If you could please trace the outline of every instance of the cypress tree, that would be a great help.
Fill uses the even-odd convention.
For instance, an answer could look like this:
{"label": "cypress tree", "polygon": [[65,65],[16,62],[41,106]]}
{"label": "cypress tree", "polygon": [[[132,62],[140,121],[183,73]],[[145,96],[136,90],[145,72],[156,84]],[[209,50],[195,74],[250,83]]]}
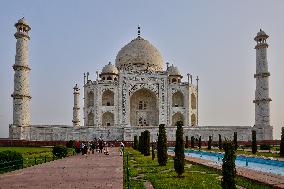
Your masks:
{"label": "cypress tree", "polygon": [[191,136],[191,148],[194,148],[195,146],[195,141],[193,140],[195,140],[194,136]]}
{"label": "cypress tree", "polygon": [[183,125],[182,121],[178,121],[177,123],[176,138],[175,150],[174,167],[176,172],[177,172],[179,178],[183,173],[184,171],[184,157],[185,159],[184,150],[183,132]]}
{"label": "cypress tree", "polygon": [[199,140],[198,143],[199,151],[201,148],[201,144],[202,140],[201,142],[201,136],[199,136]]}
{"label": "cypress tree", "polygon": [[144,132],[145,131],[141,132],[141,154],[145,154],[145,133]]}
{"label": "cypress tree", "polygon": [[189,144],[188,137],[187,135],[186,138],[185,148],[189,148]]}
{"label": "cypress tree", "polygon": [[211,150],[212,142],[212,136],[209,136],[208,145],[208,150]]}
{"label": "cypress tree", "polygon": [[136,151],[138,148],[138,144],[137,135],[135,135],[134,138],[134,143],[133,147]]}
{"label": "cypress tree", "polygon": [[159,127],[159,132],[157,146],[157,152],[158,162],[160,166],[165,166],[167,163],[167,157],[168,159],[167,150],[167,138],[166,133],[165,126],[164,124],[160,124]]}
{"label": "cypress tree", "polygon": [[225,152],[223,160],[222,169],[222,174],[223,176],[221,181],[221,185],[223,189],[236,189],[236,180],[235,182],[236,172],[235,161],[236,157],[235,152],[235,145],[230,141],[228,141],[226,140],[223,145]]}
{"label": "cypress tree", "polygon": [[254,129],[252,132],[252,152],[254,155],[257,151],[256,135],[256,131]]}
{"label": "cypress tree", "polygon": [[147,130],[145,130],[144,133],[144,156],[150,156],[150,132]]}
{"label": "cypress tree", "polygon": [[222,138],[220,133],[219,135],[219,142],[218,146],[220,150],[223,148],[222,145]]}
{"label": "cypress tree", "polygon": [[238,146],[237,136],[237,132],[234,132],[234,138],[233,142],[235,150],[237,150]]}
{"label": "cypress tree", "polygon": [[152,160],[156,159],[155,158],[155,146],[153,141],[152,146]]}
{"label": "cypress tree", "polygon": [[139,136],[138,147],[138,151],[141,152],[141,145],[142,147],[141,140],[141,135]]}
{"label": "cypress tree", "polygon": [[281,139],[280,148],[280,156],[283,157],[284,157],[284,127],[282,127]]}

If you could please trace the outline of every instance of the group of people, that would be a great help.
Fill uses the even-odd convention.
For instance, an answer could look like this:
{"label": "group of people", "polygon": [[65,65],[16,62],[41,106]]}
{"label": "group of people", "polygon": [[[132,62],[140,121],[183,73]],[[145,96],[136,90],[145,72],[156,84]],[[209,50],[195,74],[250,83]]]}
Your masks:
{"label": "group of people", "polygon": [[[95,151],[100,153],[104,153],[105,155],[109,155],[109,147],[113,147],[113,144],[109,144],[109,143],[105,141],[104,142],[102,138],[96,139],[96,138],[91,142],[81,142],[81,146],[80,146],[82,154],[82,155],[86,155],[91,153],[91,151],[93,155]],[[124,145],[122,141],[120,144],[120,155],[123,155],[124,147]]]}

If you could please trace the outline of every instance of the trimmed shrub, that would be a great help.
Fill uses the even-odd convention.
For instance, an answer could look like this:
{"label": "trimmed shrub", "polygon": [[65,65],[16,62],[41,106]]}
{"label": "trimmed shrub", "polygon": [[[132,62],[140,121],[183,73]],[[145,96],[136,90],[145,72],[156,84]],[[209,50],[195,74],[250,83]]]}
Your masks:
{"label": "trimmed shrub", "polygon": [[141,147],[140,146],[141,150],[140,152],[142,153],[140,154],[144,154],[145,148],[145,140],[144,142],[145,139],[144,132],[141,132],[141,145],[140,143]]}
{"label": "trimmed shrub", "polygon": [[189,148],[189,144],[188,137],[187,135],[186,138],[185,148]]}
{"label": "trimmed shrub", "polygon": [[237,132],[234,132],[234,136],[233,139],[234,137],[233,144],[235,148],[236,151],[238,147],[237,134]]}
{"label": "trimmed shrub", "polygon": [[185,159],[184,150],[183,132],[183,123],[182,121],[178,121],[177,123],[176,138],[175,150],[174,165],[175,170],[179,178],[184,172],[184,160],[185,162],[184,157]]}
{"label": "trimmed shrub", "polygon": [[235,144],[230,141],[228,141],[226,140],[223,145],[225,152],[223,160],[222,169],[222,174],[223,176],[221,181],[221,185],[223,189],[236,189],[236,180],[235,182],[236,172],[235,161],[236,157],[235,152]]}
{"label": "trimmed shrub", "polygon": [[134,142],[133,149],[137,150],[138,148],[138,142],[137,135],[135,135],[134,138]]}
{"label": "trimmed shrub", "polygon": [[195,148],[195,140],[194,136],[191,136],[191,148]]}
{"label": "trimmed shrub", "polygon": [[270,150],[272,148],[271,145],[267,144],[261,144],[260,146],[260,150]]}
{"label": "trimmed shrub", "polygon": [[284,127],[282,127],[281,139],[280,148],[280,156],[283,157],[284,157]]}
{"label": "trimmed shrub", "polygon": [[14,170],[21,168],[22,168],[23,164],[23,158],[21,153],[14,151],[6,150],[1,152],[0,153],[0,172],[4,172]]}
{"label": "trimmed shrub", "polygon": [[142,138],[140,134],[138,144],[138,151],[141,152],[141,146],[142,146],[141,142],[141,138]]}
{"label": "trimmed shrub", "polygon": [[150,132],[147,130],[145,130],[144,133],[144,156],[150,156]]}
{"label": "trimmed shrub", "polygon": [[198,145],[199,149],[201,149],[201,144],[202,140],[201,142],[201,136],[199,136]]}
{"label": "trimmed shrub", "polygon": [[167,163],[168,156],[167,153],[167,138],[166,133],[165,126],[164,124],[160,124],[159,126],[159,130],[157,146],[157,152],[158,162],[160,166],[165,166]]}
{"label": "trimmed shrub", "polygon": [[53,147],[52,151],[53,155],[59,158],[61,158],[66,157],[68,152],[66,147],[62,145],[57,145]]}
{"label": "trimmed shrub", "polygon": [[220,133],[219,135],[219,141],[218,146],[220,150],[223,148],[222,143],[222,138]]}
{"label": "trimmed shrub", "polygon": [[254,129],[252,132],[252,152],[254,155],[257,151],[256,135],[256,131]]}
{"label": "trimmed shrub", "polygon": [[211,150],[212,146],[212,136],[209,136],[208,145],[208,150]]}

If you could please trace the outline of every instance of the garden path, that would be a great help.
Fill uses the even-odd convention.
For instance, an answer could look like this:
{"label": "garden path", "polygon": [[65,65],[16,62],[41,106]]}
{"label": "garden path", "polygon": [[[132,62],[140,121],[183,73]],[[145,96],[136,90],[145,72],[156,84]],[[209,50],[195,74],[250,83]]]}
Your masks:
{"label": "garden path", "polygon": [[119,148],[109,148],[110,155],[106,155],[97,153],[88,155],[77,155],[70,157],[46,163],[0,175],[0,189],[18,188],[25,189],[41,189],[78,188],[82,188],[86,189],[90,188],[105,189],[118,189],[123,188],[123,161],[122,156],[119,156]]}

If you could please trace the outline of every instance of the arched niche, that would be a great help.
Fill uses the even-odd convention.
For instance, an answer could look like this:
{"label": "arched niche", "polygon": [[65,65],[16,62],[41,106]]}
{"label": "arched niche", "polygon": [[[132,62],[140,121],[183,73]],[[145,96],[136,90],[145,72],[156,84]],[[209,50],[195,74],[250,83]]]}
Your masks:
{"label": "arched niche", "polygon": [[102,97],[102,106],[114,106],[114,94],[111,90],[107,90],[103,92]]}
{"label": "arched niche", "polygon": [[91,111],[88,115],[87,126],[94,126],[94,115]]}
{"label": "arched niche", "polygon": [[175,92],[172,96],[172,106],[175,107],[183,107],[184,105],[184,98],[183,94],[179,91]]}
{"label": "arched niche", "polygon": [[197,115],[193,114],[191,116],[191,124],[192,126],[196,126],[196,116]]}
{"label": "arched niche", "polygon": [[191,97],[191,107],[192,109],[196,109],[197,106],[196,105],[197,101],[196,103],[196,97],[192,92]]}
{"label": "arched niche", "polygon": [[175,113],[172,117],[172,126],[176,126],[178,121],[182,121],[184,124],[184,118],[183,114],[182,114],[179,112]]}
{"label": "arched niche", "polygon": [[102,125],[105,126],[114,126],[114,114],[110,112],[105,112],[102,116]]}
{"label": "arched niche", "polygon": [[94,105],[94,93],[95,92],[92,91],[88,92],[87,97],[87,107],[93,107]]}

